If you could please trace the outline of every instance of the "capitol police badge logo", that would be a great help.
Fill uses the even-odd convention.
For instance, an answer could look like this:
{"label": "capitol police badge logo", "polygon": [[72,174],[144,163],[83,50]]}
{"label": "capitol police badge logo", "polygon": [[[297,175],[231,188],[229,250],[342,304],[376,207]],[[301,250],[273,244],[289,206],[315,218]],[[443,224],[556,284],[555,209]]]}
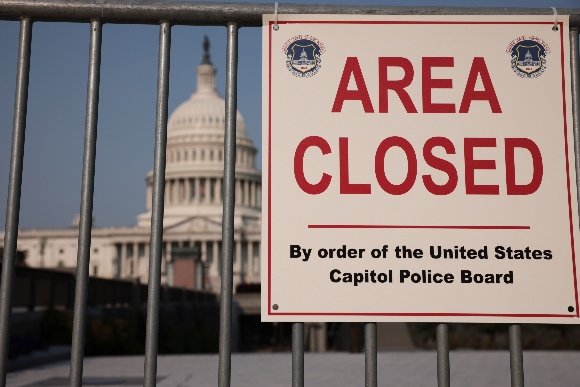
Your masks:
{"label": "capitol police badge logo", "polygon": [[297,35],[287,41],[283,47],[283,51],[286,56],[286,67],[292,74],[298,77],[312,77],[318,72],[321,66],[321,56],[325,50],[324,45],[315,37],[308,35]]}
{"label": "capitol police badge logo", "polygon": [[546,43],[541,39],[534,36],[528,37],[522,36],[513,40],[508,46],[506,52],[511,55],[511,66],[513,71],[519,76],[523,78],[537,78],[545,71],[547,62],[546,61],[546,56],[550,53],[550,49]]}

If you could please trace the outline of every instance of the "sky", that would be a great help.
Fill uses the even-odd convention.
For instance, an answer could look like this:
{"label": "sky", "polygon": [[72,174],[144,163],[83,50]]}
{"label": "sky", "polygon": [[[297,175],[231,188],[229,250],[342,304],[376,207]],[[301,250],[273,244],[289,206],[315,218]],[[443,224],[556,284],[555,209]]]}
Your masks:
{"label": "sky", "polygon": [[[79,214],[86,101],[89,43],[89,25],[69,23],[38,23],[33,24],[31,65],[20,220],[20,228],[70,227],[73,216]],[[107,25],[103,26],[101,78],[94,201],[95,227],[134,225],[136,216],[145,211],[145,176],[153,166],[158,44],[159,26]],[[195,71],[203,57],[202,42],[205,35],[210,38],[212,60],[217,69],[217,88],[221,96],[225,95],[225,71],[226,27],[191,27],[173,26],[172,33],[169,96],[169,113],[195,91],[196,75]],[[9,164],[12,133],[19,23],[10,21],[0,21],[0,215],[0,230],[4,229],[8,186]],[[238,108],[245,119],[248,134],[258,149],[258,168],[261,168],[261,28],[241,28],[239,34]],[[433,2],[421,1],[367,1],[366,5],[453,6],[472,7],[580,8],[580,0],[555,0],[548,1],[527,0],[475,1],[455,0]],[[294,3],[333,4],[362,4],[353,0],[290,1]]]}

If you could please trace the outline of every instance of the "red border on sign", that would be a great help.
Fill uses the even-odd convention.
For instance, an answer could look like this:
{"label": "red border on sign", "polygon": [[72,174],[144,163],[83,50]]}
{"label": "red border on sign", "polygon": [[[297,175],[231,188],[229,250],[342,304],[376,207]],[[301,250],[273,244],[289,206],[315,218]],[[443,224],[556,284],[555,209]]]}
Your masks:
{"label": "red border on sign", "polygon": [[[564,134],[564,146],[566,166],[566,177],[572,260],[575,297],[575,314],[505,314],[483,313],[440,313],[434,312],[416,313],[402,312],[398,313],[344,312],[278,312],[272,311],[271,289],[271,266],[272,262],[271,245],[271,220],[272,204],[271,190],[272,162],[271,153],[272,119],[271,99],[272,95],[272,26],[275,21],[269,21],[268,89],[268,191],[267,195],[268,201],[267,207],[268,229],[268,315],[279,316],[369,316],[418,317],[495,317],[528,318],[569,318],[580,317],[573,231],[574,231],[570,179],[568,133],[566,110],[566,88],[564,56],[563,23],[559,22],[559,33],[560,37],[562,86]],[[462,24],[525,25],[552,25],[552,22],[477,22],[459,21],[455,22],[439,21],[278,21],[277,24],[424,24],[445,24],[458,25]],[[529,226],[440,226],[406,225],[397,226],[389,225],[308,225],[309,228],[436,228],[491,229],[529,229]]]}

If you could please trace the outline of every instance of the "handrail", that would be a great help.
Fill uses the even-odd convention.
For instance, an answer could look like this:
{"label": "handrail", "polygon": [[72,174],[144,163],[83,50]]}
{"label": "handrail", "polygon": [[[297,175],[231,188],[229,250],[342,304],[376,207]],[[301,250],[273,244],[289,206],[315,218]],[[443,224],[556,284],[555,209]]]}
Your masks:
{"label": "handrail", "polygon": [[[47,0],[0,0],[0,20],[17,20],[25,16],[35,21],[88,22],[92,19],[100,19],[103,23],[158,24],[162,20],[175,25],[225,26],[232,21],[241,27],[258,27],[262,25],[262,14],[272,14],[274,10],[274,3],[224,3],[196,2],[112,1],[108,2]],[[288,4],[279,4],[278,14],[353,14],[376,15],[553,15],[551,8],[525,8],[439,7],[433,6],[425,7],[403,6]],[[580,8],[559,8],[558,15],[570,15],[570,27],[580,27]]]}

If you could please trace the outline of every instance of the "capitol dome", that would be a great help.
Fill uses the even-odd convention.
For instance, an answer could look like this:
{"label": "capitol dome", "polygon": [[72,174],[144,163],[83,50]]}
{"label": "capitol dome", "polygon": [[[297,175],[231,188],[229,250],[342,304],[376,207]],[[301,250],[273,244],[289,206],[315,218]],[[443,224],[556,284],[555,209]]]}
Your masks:
{"label": "capitol dome", "polygon": [[[172,113],[168,121],[168,137],[177,136],[185,134],[198,133],[210,134],[218,132],[223,134],[225,127],[225,101],[219,94],[216,89],[215,80],[216,69],[211,62],[209,54],[209,43],[206,39],[204,43],[205,54],[201,64],[197,69],[197,89],[188,100],[179,105],[177,109]],[[243,118],[238,110],[236,126],[237,132],[237,137],[247,137],[245,125]]]}
{"label": "capitol dome", "polygon": [[[201,216],[221,223],[221,215],[223,208],[223,187],[225,116],[225,102],[216,89],[215,75],[216,70],[211,61],[209,53],[209,40],[204,40],[204,56],[202,62],[197,68],[197,88],[190,98],[178,106],[168,119],[167,134],[165,210],[164,225],[168,226],[195,217]],[[257,150],[252,141],[248,138],[243,116],[237,111],[236,130],[236,208],[237,221],[243,223],[243,217],[259,218],[261,213],[261,173],[255,167],[255,158]],[[138,216],[138,225],[143,226],[150,226],[152,193],[152,170],[147,176],[147,212]]]}

